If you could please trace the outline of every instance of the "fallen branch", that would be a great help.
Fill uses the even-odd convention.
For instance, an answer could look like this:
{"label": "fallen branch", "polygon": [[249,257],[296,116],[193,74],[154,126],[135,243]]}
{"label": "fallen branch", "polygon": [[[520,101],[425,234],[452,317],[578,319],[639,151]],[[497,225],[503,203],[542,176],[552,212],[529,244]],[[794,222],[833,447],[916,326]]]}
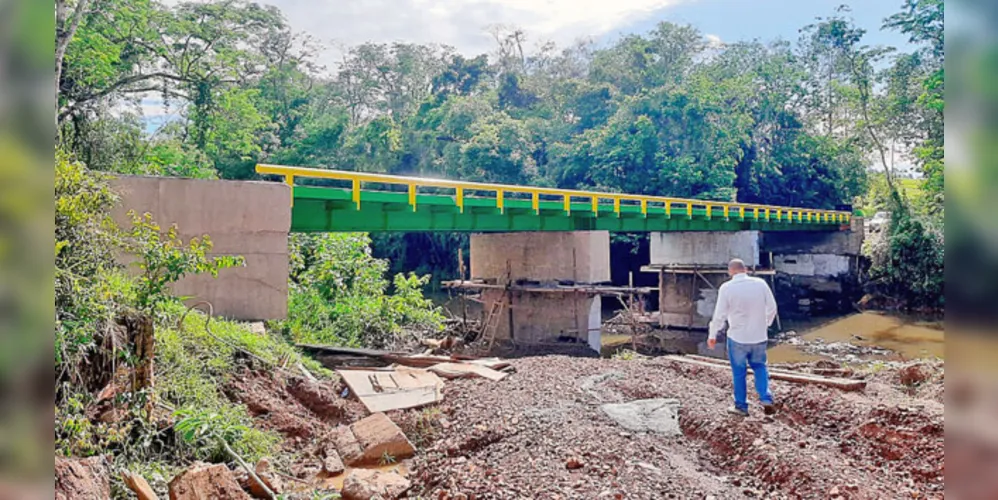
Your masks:
{"label": "fallen branch", "polygon": [[271,500],[275,500],[276,496],[256,473],[254,469],[249,466],[237,453],[235,453],[224,439],[218,438],[219,441],[225,450],[240,466],[246,470],[252,480],[256,482]]}
{"label": "fallen branch", "polygon": [[[824,377],[819,376],[779,370],[767,370],[771,379],[804,384],[810,384],[826,386],[846,391],[856,391],[864,389],[866,385],[866,381],[849,379]],[[730,369],[730,364],[722,360],[715,360],[710,358],[687,356],[668,355],[662,357],[668,360],[691,365],[715,368],[721,368]],[[752,374],[753,372],[750,367],[747,373]]]}

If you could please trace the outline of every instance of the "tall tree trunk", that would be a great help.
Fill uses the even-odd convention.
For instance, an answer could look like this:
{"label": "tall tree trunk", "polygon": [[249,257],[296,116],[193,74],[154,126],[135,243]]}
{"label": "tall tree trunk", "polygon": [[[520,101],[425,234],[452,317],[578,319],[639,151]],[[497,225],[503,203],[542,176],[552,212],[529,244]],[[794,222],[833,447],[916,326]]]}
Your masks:
{"label": "tall tree trunk", "polygon": [[[58,135],[59,115],[58,111],[59,105],[59,98],[61,90],[61,71],[67,47],[72,40],[83,18],[87,14],[91,0],[79,0],[70,17],[67,11],[68,7],[66,4],[67,0],[56,0],[55,5],[56,10],[55,43],[55,61],[54,88],[56,103],[55,123]],[[69,23],[67,27],[67,18]]]}

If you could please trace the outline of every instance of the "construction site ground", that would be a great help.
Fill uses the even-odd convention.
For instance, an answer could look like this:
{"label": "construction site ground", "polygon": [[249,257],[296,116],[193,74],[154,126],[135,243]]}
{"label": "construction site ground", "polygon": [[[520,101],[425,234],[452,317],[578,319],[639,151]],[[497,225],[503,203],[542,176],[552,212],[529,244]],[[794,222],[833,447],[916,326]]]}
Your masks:
{"label": "construction site ground", "polygon": [[[691,366],[659,359],[633,360],[587,359],[549,356],[514,360],[517,373],[497,385],[483,380],[460,380],[447,383],[442,411],[448,423],[440,438],[416,458],[411,468],[417,494],[427,498],[784,498],[939,498],[943,497],[944,445],[941,363],[924,363],[904,368],[884,368],[872,375],[864,392],[854,392],[774,381],[771,388],[781,407],[774,417],[763,416],[760,406],[752,406],[752,416],[745,419],[725,413],[731,402],[731,376],[727,370]],[[600,404],[661,397],[679,399],[681,435],[673,437],[631,433],[616,425],[599,410]]]}
{"label": "construction site ground", "polygon": [[[943,364],[926,361],[894,366],[879,365],[872,371],[855,375],[868,381],[864,391],[846,392],[831,388],[775,381],[771,385],[780,410],[773,416],[764,416],[759,405],[752,405],[750,418],[739,418],[725,412],[731,404],[731,376],[728,370],[652,358],[626,360],[541,356],[511,360],[515,373],[498,382],[480,378],[447,380],[442,404],[387,412],[417,448],[416,456],[398,464],[411,482],[407,498],[459,499],[526,498],[551,499],[636,498],[839,498],[843,499],[942,498],[944,470]],[[342,397],[342,384],[280,377],[268,372],[247,372],[230,386],[229,396],[247,404],[260,426],[283,433],[287,455],[277,460],[274,467],[288,476],[287,491],[337,490],[343,477],[323,480],[323,460],[337,426],[355,421],[368,413],[358,402]],[[627,431],[602,413],[601,405],[651,398],[678,398],[681,434],[673,436]],[[809,364],[793,367],[805,371]]]}

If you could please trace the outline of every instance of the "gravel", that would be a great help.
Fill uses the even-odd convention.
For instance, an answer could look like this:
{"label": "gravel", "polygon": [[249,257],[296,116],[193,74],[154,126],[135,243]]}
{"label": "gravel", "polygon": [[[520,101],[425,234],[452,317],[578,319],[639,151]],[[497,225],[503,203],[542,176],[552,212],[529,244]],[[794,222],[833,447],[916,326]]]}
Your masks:
{"label": "gravel", "polygon": [[[423,441],[423,448],[410,465],[413,486],[408,496],[438,499],[536,498],[540,499],[647,498],[943,498],[943,408],[940,388],[922,387],[914,390],[889,372],[872,376],[864,393],[844,393],[833,389],[772,381],[779,408],[777,415],[765,418],[757,405],[747,419],[727,415],[731,389],[730,374],[724,370],[685,365],[662,359],[634,360],[584,359],[559,356],[544,356],[514,360],[515,374],[498,383],[482,379],[448,380],[439,418],[446,423],[436,435]],[[599,406],[652,398],[676,398],[680,404],[679,419],[682,435],[674,436],[629,431],[613,423]],[[920,367],[928,372],[925,384],[942,384],[942,363]]]}

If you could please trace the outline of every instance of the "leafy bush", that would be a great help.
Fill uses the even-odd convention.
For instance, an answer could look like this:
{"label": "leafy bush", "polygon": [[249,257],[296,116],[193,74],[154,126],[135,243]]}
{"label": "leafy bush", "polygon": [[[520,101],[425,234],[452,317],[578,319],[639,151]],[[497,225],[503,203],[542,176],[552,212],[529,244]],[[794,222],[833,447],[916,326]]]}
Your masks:
{"label": "leafy bush", "polygon": [[244,265],[243,257],[232,256],[206,257],[213,245],[209,237],[193,238],[186,244],[178,235],[178,228],[173,224],[164,234],[149,212],[141,216],[130,210],[129,215],[132,219],[132,229],[127,233],[124,248],[139,258],[137,264],[143,273],[137,278],[136,295],[136,305],[144,310],[153,311],[159,303],[177,299],[168,293],[167,287],[186,275],[209,273],[215,278],[221,269]]}
{"label": "leafy bush", "polygon": [[944,239],[942,234],[921,217],[915,215],[902,203],[895,201],[891,218],[886,230],[872,234],[868,241],[868,251],[871,261],[869,285],[873,292],[893,298],[907,308],[940,308],[944,306]]}
{"label": "leafy bush", "polygon": [[392,344],[405,329],[441,330],[443,318],[439,310],[423,297],[422,288],[429,280],[428,276],[398,274],[393,278],[394,294],[389,295],[389,282],[385,277],[389,262],[372,257],[369,237],[362,233],[332,233],[320,235],[292,235],[289,312],[287,321],[281,322],[281,327],[295,342],[305,342],[383,347]]}
{"label": "leafy bush", "polygon": [[[238,369],[239,349],[274,364],[291,360],[309,365],[314,372],[325,372],[317,364],[303,358],[282,339],[257,335],[237,323],[213,320],[209,326],[206,315],[196,311],[189,314],[179,299],[170,294],[168,286],[185,275],[203,273],[217,274],[220,269],[243,263],[240,257],[208,257],[212,243],[207,236],[183,242],[175,226],[163,231],[148,214],[131,214],[133,225],[123,232],[110,217],[109,210],[117,200],[104,174],[93,172],[62,154],[57,154],[55,192],[55,309],[56,375],[60,388],[55,417],[57,453],[79,456],[113,452],[117,461],[131,464],[152,461],[179,463],[189,459],[228,460],[218,439],[251,461],[274,451],[278,436],[252,428],[252,420],[244,406],[229,402],[219,390]],[[133,361],[129,346],[114,324],[126,309],[137,309],[154,317],[157,356],[155,398],[159,405],[177,409],[181,442],[139,412],[149,394],[118,394],[113,403],[126,411],[110,423],[95,422],[89,412],[97,391],[119,373],[116,369]],[[114,258],[121,253],[132,254],[139,273],[131,277]],[[196,420],[200,424],[194,434],[187,432]]]}
{"label": "leafy bush", "polygon": [[107,212],[118,197],[109,188],[106,177],[89,171],[82,164],[70,160],[66,155],[59,153],[56,158],[55,174],[55,365],[57,374],[64,374],[71,382],[81,383],[80,365],[83,358],[94,350],[100,340],[106,337],[116,316],[131,300],[131,282],[113,260],[114,251],[121,243],[121,236]]}

